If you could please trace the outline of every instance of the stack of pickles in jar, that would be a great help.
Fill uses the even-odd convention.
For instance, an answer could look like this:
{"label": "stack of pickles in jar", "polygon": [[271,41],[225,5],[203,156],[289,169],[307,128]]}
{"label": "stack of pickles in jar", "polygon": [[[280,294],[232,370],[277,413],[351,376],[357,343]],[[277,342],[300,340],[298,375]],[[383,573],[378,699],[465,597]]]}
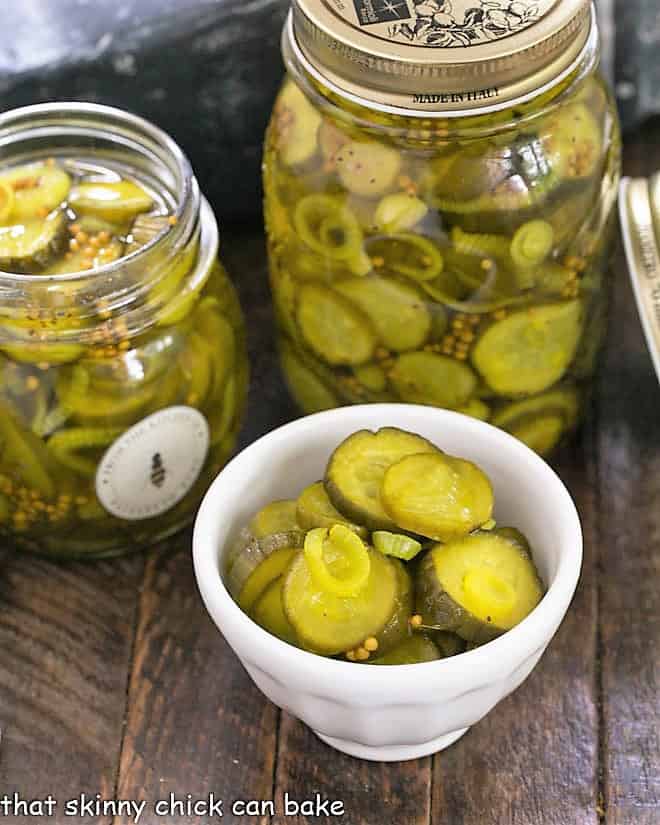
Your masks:
{"label": "stack of pickles in jar", "polygon": [[[0,168],[0,281],[8,298],[0,308],[0,533],[15,546],[50,555],[83,557],[110,555],[146,545],[189,522],[208,484],[233,451],[247,393],[247,367],[241,311],[232,286],[214,254],[204,259],[198,237],[183,245],[168,247],[156,266],[159,244],[178,228],[173,196],[111,162],[68,154]],[[210,445],[202,469],[181,498],[157,518],[125,519],[106,511],[97,494],[96,472],[104,452],[127,430],[153,412],[182,404],[200,411],[208,421]],[[153,251],[141,269],[140,254],[148,248]],[[133,260],[130,276],[120,267]],[[139,323],[131,309],[140,306]]]}
{"label": "stack of pickles in jar", "polygon": [[557,90],[507,111],[449,119],[414,118],[363,109],[309,83],[305,88],[287,80],[279,97],[268,134],[264,170],[272,289],[280,331],[282,365],[292,394],[305,413],[360,402],[399,401],[431,405],[463,412],[507,429],[541,454],[548,454],[577,422],[605,330],[607,289],[604,279],[618,169],[617,133],[609,96],[599,79],[591,77],[565,100]]}
{"label": "stack of pickles in jar", "polygon": [[416,664],[456,655],[491,641],[519,624],[543,598],[544,589],[528,540],[516,527],[497,525],[493,518],[494,492],[487,474],[473,462],[445,452],[419,434],[386,426],[378,431],[358,430],[337,446],[327,465],[323,479],[303,489],[297,499],[274,500],[257,512],[229,550],[224,581],[239,607],[267,632],[306,651],[352,662],[379,665]]}

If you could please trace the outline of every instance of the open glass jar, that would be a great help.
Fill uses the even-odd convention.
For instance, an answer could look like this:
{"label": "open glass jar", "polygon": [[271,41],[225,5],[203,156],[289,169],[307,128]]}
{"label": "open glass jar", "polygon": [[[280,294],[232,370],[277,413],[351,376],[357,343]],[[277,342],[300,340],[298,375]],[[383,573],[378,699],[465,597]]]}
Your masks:
{"label": "open glass jar", "polygon": [[282,366],[293,396],[305,412],[365,401],[406,401],[460,410],[507,429],[545,455],[578,421],[605,329],[608,290],[606,272],[620,162],[619,130],[614,103],[598,71],[598,33],[594,12],[584,0],[458,2],[342,3],[295,0],[282,40],[288,75],[277,101],[266,140],[264,171],[272,289],[279,326]]}
{"label": "open glass jar", "polygon": [[243,322],[237,297],[218,259],[218,229],[213,212],[202,196],[186,157],[172,140],[153,125],[122,111],[95,105],[55,103],[19,109],[0,116],[0,534],[16,547],[54,556],[97,558],[143,547],[174,532],[190,521],[208,484],[233,451],[244,410],[248,378]]}

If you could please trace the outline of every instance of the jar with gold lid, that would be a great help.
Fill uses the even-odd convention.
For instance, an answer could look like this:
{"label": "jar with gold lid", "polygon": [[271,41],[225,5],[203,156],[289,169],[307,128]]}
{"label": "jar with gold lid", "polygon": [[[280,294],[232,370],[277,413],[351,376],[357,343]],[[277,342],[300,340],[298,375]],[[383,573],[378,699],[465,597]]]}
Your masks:
{"label": "jar with gold lid", "polygon": [[233,451],[243,414],[247,388],[247,363],[242,316],[237,296],[218,258],[218,228],[212,210],[201,194],[187,159],[171,138],[149,123],[119,110],[90,104],[60,103],[28,107],[0,115],[0,536],[12,546],[52,556],[96,558],[143,547],[180,529],[191,520],[208,484]]}
{"label": "jar with gold lid", "polygon": [[295,0],[282,39],[288,75],[274,108],[265,146],[264,181],[272,292],[278,321],[282,364],[291,392],[305,412],[358,402],[399,401],[433,405],[465,412],[503,427],[545,455],[577,424],[604,334],[607,305],[607,267],[620,162],[619,128],[613,100],[598,71],[598,27],[592,7],[584,0],[427,0],[390,3]]}

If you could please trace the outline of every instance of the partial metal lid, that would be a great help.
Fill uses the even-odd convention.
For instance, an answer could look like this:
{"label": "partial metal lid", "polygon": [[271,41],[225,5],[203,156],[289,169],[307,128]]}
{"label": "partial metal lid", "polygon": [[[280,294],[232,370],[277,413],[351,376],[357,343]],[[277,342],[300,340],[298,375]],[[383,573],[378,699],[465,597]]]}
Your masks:
{"label": "partial metal lid", "polygon": [[620,216],[626,255],[634,293],[647,342],[656,373],[660,382],[660,172],[649,179],[643,178],[634,179],[624,178],[621,184],[619,203]]}
{"label": "partial metal lid", "polygon": [[499,107],[531,96],[571,72],[577,65],[596,27],[590,0],[293,0],[291,16],[285,32],[285,49],[290,48],[311,72],[328,86],[363,103],[385,109],[424,111],[447,113]]}

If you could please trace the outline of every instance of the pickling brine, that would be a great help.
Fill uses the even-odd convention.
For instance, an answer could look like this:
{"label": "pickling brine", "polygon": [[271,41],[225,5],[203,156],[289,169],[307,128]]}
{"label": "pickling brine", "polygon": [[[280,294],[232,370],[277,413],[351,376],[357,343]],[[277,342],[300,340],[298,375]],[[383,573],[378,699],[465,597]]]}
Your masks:
{"label": "pickling brine", "polygon": [[64,104],[11,111],[0,118],[3,147],[0,153],[0,533],[15,547],[54,556],[98,557],[143,547],[177,530],[190,521],[210,481],[233,452],[242,418],[247,388],[247,366],[241,310],[233,288],[217,257],[218,231],[213,212],[201,197],[188,163],[176,146],[153,126],[116,110],[82,104]]}
{"label": "pickling brine", "polygon": [[[387,77],[377,67],[358,75],[354,65],[322,49],[308,31],[315,26],[370,58],[377,39],[367,27],[323,5],[323,20],[316,19],[307,0],[298,0],[284,37],[288,77],[277,100],[266,140],[264,177],[272,291],[279,328],[282,364],[292,395],[305,412],[368,401],[401,401],[450,408],[487,420],[513,433],[540,453],[547,454],[578,421],[606,327],[607,267],[619,166],[618,124],[612,98],[596,70],[595,22],[583,21],[585,44],[567,71],[518,99],[482,111],[476,98],[461,111],[452,111],[447,93],[423,112],[404,101],[405,79],[399,76],[396,94],[390,87],[399,65],[393,56]],[[428,43],[434,25],[425,8],[431,4],[418,4],[416,22],[406,29],[392,25],[377,31],[405,56],[408,40],[424,33],[423,50],[431,65],[450,65],[455,44]],[[512,49],[512,41],[501,35],[502,48]]]}

